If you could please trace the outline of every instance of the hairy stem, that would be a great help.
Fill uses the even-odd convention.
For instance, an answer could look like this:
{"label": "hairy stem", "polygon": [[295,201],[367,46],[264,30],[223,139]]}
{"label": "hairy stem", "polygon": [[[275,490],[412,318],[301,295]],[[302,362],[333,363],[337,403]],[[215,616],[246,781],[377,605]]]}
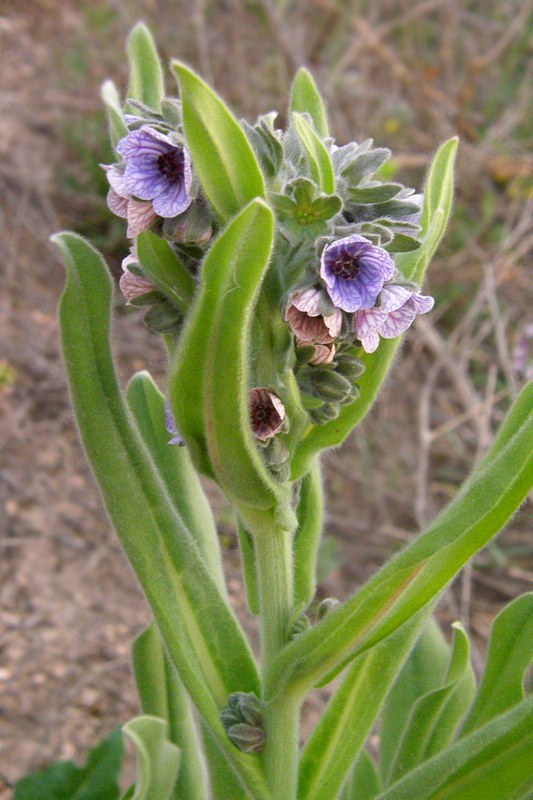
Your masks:
{"label": "hairy stem", "polygon": [[[263,674],[266,675],[275,657],[287,642],[288,628],[294,605],[293,574],[293,533],[274,528],[270,530],[261,530],[255,539],[261,610],[261,641]],[[264,762],[271,791],[276,800],[295,800],[297,783],[298,731],[299,705],[285,697],[280,700],[275,697],[268,705],[265,712],[265,733]]]}

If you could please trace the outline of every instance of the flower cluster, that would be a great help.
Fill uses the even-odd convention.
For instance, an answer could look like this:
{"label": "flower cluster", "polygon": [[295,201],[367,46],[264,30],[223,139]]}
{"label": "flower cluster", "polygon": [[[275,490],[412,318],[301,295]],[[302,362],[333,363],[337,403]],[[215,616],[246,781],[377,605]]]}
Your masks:
{"label": "flower cluster", "polygon": [[[308,363],[319,364],[332,362],[335,352],[335,341],[341,332],[344,312],[348,327],[368,354],[377,350],[380,336],[389,339],[401,335],[412,323],[417,315],[429,312],[434,304],[433,298],[421,295],[414,286],[408,287],[395,281],[401,280],[390,253],[360,235],[355,234],[334,241],[323,248],[320,264],[320,276],[323,282],[322,288],[316,285],[291,295],[285,309],[285,318],[295,335],[298,347],[313,345],[316,351]],[[323,296],[324,288],[333,307],[329,313],[325,313]]]}
{"label": "flower cluster", "polygon": [[[303,123],[298,114],[285,131],[275,129],[275,113],[260,117],[255,125],[241,124],[264,174],[268,199],[276,217],[276,241],[270,269],[279,276],[268,284],[283,286],[285,294],[270,298],[270,307],[282,306],[284,321],[294,335],[296,347],[289,356],[305,410],[316,425],[335,419],[343,406],[356,400],[359,390],[355,381],[365,367],[359,358],[360,350],[373,354],[382,339],[396,338],[408,328],[417,314],[427,313],[433,306],[433,298],[424,295],[397,270],[392,252],[416,250],[422,197],[398,183],[383,183],[375,174],[391,154],[385,148],[374,148],[371,141],[337,147],[330,138],[323,141],[330,157],[334,178],[325,192],[300,135]],[[127,236],[133,239],[150,228],[165,240],[196,284],[201,283],[203,259],[216,235],[219,221],[191,161],[179,101],[172,101],[172,115],[156,114],[139,104],[138,114],[123,116],[129,132],[116,144],[117,164],[104,165],[109,183],[108,205],[115,214],[127,220]],[[291,427],[284,404],[291,394],[282,377],[286,354],[281,351],[251,365],[249,396],[250,429],[271,473],[285,480],[290,456],[285,437]],[[174,304],[175,297],[151,279],[151,269],[141,263],[134,245],[130,255],[124,260],[120,288],[130,306],[150,306],[144,320],[151,330],[171,336],[178,335],[188,310]],[[166,420],[174,443],[182,441],[169,415]],[[263,330],[260,346],[269,347],[276,337]],[[271,367],[279,362],[279,373]]]}

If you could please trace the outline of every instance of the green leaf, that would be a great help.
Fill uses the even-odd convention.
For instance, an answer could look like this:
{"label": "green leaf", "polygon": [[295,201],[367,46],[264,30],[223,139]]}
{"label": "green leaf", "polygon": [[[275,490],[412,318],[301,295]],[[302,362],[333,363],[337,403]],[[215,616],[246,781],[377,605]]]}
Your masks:
{"label": "green leaf", "polygon": [[295,533],[294,544],[294,564],[295,574],[294,579],[295,607],[301,606],[306,607],[314,597],[316,589],[316,566],[318,549],[322,532],[324,508],[322,478],[320,465],[318,459],[312,466],[308,474],[303,478],[300,493],[300,499],[297,510],[298,527]]}
{"label": "green leaf", "polygon": [[164,482],[173,505],[195,540],[221,593],[225,596],[226,591],[217,532],[211,509],[188,453],[187,448],[168,444],[170,436],[167,430],[165,419],[165,402],[163,396],[147,372],[139,372],[131,380],[127,389],[127,400],[142,437]]}
{"label": "green leaf", "polygon": [[128,134],[128,129],[124,120],[118,91],[114,83],[110,80],[106,80],[101,87],[101,97],[106,107],[110,137],[112,145],[115,150],[119,141]]}
{"label": "green leaf", "polygon": [[263,177],[253,150],[242,128],[221,99],[195,73],[179,62],[173,62],[172,67],[179,81],[182,101],[185,131],[194,166],[207,197],[222,220],[226,222],[252,200],[257,197],[265,197],[265,187]]}
{"label": "green leaf", "polygon": [[[235,502],[269,511],[288,499],[288,489],[275,482],[261,460],[250,430],[248,403],[248,352],[251,320],[257,295],[268,264],[273,234],[273,216],[269,208],[259,199],[248,205],[230,224],[211,247],[203,265],[201,286],[179,344],[169,381],[171,403],[178,427],[190,448],[192,457],[199,469],[217,479]],[[243,507],[238,510],[246,524]]]}
{"label": "green leaf", "polygon": [[533,698],[524,701],[507,712],[493,719],[489,723],[463,738],[425,763],[380,794],[376,800],[468,800],[485,800],[491,798],[519,800],[528,798],[533,784],[531,777],[531,754],[533,746]]}
{"label": "green leaf", "polygon": [[[204,270],[210,257],[216,258],[216,270],[225,277],[222,286],[217,282],[217,297],[211,292],[209,299],[212,315],[209,329],[203,331],[204,344],[203,349],[205,380],[204,390],[206,436],[210,460],[220,484],[236,505],[246,525],[248,509],[277,510],[279,506],[289,502],[289,490],[274,481],[260,457],[250,428],[248,390],[249,352],[251,323],[260,287],[268,266],[274,230],[273,216],[268,206],[258,199],[247,206],[233,221],[216,243],[217,251],[211,248]],[[209,278],[205,277],[205,292],[209,293]]]}
{"label": "green leaf", "polygon": [[180,749],[168,739],[168,729],[167,722],[156,717],[146,715],[134,718],[123,727],[123,731],[135,747],[137,759],[137,774],[134,793],[131,800],[168,800],[171,796],[177,778],[181,756]]}
{"label": "green leaf", "polygon": [[152,35],[144,23],[138,23],[131,31],[127,44],[127,50],[130,72],[130,81],[128,91],[128,97],[142,103],[155,111],[160,112],[165,93],[162,67]]}
{"label": "green leaf", "polygon": [[421,635],[403,667],[392,689],[387,696],[381,716],[380,725],[380,772],[386,786],[389,782],[390,771],[394,757],[407,725],[409,714],[418,699],[441,686],[445,678],[450,658],[450,649],[436,621],[431,617],[424,627]]}
{"label": "green leaf", "polygon": [[187,269],[178,258],[175,252],[167,241],[149,231],[145,231],[137,237],[137,253],[144,272],[150,277],[167,298],[183,311],[187,311],[195,291],[195,286],[193,278]]}
{"label": "green leaf", "polygon": [[165,651],[156,625],[152,622],[135,640],[132,647],[132,656],[135,678],[144,714],[161,718],[168,722],[168,739],[181,751],[182,759],[176,783],[171,797],[176,799],[185,798],[192,800],[206,800],[207,792],[204,779],[202,759],[197,735],[188,697],[182,684]]}
{"label": "green leaf", "polygon": [[312,176],[319,186],[325,194],[333,194],[335,191],[335,177],[332,163],[329,154],[322,141],[305,117],[300,114],[294,113],[293,117],[296,129],[299,137],[307,153],[310,163]]}
{"label": "green leaf", "polygon": [[[297,479],[306,473],[315,454],[322,449],[339,445],[354,427],[361,422],[371,408],[388,373],[401,341],[400,337],[393,340],[382,340],[375,354],[362,354],[361,359],[365,366],[365,371],[358,380],[360,395],[354,402],[343,407],[337,419],[319,426],[311,426],[299,445],[292,461],[292,478]],[[417,251],[396,255],[396,263],[407,279],[421,284],[427,267],[445,230],[451,208],[453,193],[453,170],[458,141],[455,137],[442,145],[435,157],[429,173],[424,204],[424,218],[428,221],[420,236],[422,244]]]}
{"label": "green leaf", "polygon": [[363,750],[355,765],[349,778],[344,787],[340,800],[371,800],[378,795],[381,789],[379,775],[375,763],[367,751]]}
{"label": "green leaf", "polygon": [[337,797],[375,722],[387,694],[412,647],[428,614],[424,612],[371,651],[361,656],[351,665],[339,687],[335,692],[306,744],[301,757],[299,795],[300,800],[320,800],[325,797]]}
{"label": "green leaf", "polygon": [[327,116],[323,101],[315,82],[308,70],[302,67],[298,71],[291,88],[290,109],[292,112],[303,113],[308,113],[311,119],[316,132],[323,139],[329,136]]}
{"label": "green leaf", "polygon": [[353,202],[361,204],[373,204],[385,202],[397,196],[403,188],[402,184],[373,182],[363,186],[350,188],[348,191],[349,199]]}
{"label": "green leaf", "polygon": [[[202,726],[203,741],[209,775],[209,781],[211,793],[210,800],[250,800],[250,794],[242,787],[228,761],[224,756],[215,740],[206,727]],[[179,800],[188,800],[187,795]]]}
{"label": "green leaf", "polygon": [[518,598],[503,609],[493,622],[485,672],[474,704],[461,732],[462,736],[466,735],[521,701],[524,696],[524,678],[533,658],[533,593],[528,593]]}
{"label": "green leaf", "polygon": [[15,786],[14,800],[72,800],[118,800],[120,795],[119,780],[123,755],[123,740],[121,732],[117,729],[97,745],[94,749],[89,752],[85,766],[79,767],[71,761],[56,761],[43,771],[33,773],[19,780]]}
{"label": "green leaf", "polygon": [[[303,691],[358,654],[376,644],[403,624],[434,597],[438,595],[470,558],[499,532],[530,491],[533,477],[533,454],[530,447],[533,425],[533,417],[523,423],[504,447],[493,457],[491,453],[463,486],[454,501],[445,509],[419,538],[393,559],[358,593],[344,605],[286,647],[278,657],[268,678],[267,697],[278,692],[288,682]],[[522,404],[525,398],[523,392],[516,402]]]}
{"label": "green leaf", "polygon": [[386,250],[391,253],[405,253],[417,250],[421,247],[421,242],[415,238],[402,233],[395,233],[392,242],[385,247]]}
{"label": "green leaf", "polygon": [[109,347],[109,316],[111,296],[111,279],[99,254],[83,238],[64,232],[53,239],[61,248],[67,262],[67,282],[60,306],[62,342],[74,407],[82,440],[100,486],[111,519],[149,602],[169,655],[197,708],[246,785],[251,786],[260,798],[268,798],[269,794],[262,771],[256,759],[239,752],[229,741],[219,718],[219,709],[226,704],[228,695],[237,690],[258,692],[258,675],[250,648],[234,615],[217,588],[193,539],[174,511],[170,499],[132,422],[117,382]]}
{"label": "green leaf", "polygon": [[[458,623],[456,623],[454,644],[446,677],[442,685],[417,699],[410,712],[390,770],[389,782],[393,782],[448,744],[453,737],[456,727],[471,703],[475,690],[475,681],[470,663],[469,655],[470,651],[468,638]],[[453,703],[454,695],[465,705]]]}

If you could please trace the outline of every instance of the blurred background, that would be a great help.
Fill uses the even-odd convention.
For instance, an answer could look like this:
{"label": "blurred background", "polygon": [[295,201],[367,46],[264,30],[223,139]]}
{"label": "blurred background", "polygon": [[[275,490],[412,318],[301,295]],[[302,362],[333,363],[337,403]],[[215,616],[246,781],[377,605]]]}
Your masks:
{"label": "blurred background", "polygon": [[[126,80],[125,38],[134,21],[145,19],[155,34],[166,62],[173,55],[192,64],[221,93],[238,115],[249,117],[285,106],[292,76],[302,63],[310,67],[329,105],[332,130],[339,144],[371,137],[395,153],[387,174],[419,188],[430,157],[444,138],[461,135],[455,213],[424,287],[437,298],[436,309],[411,330],[378,405],[344,447],[325,458],[328,501],[326,535],[320,561],[322,595],[344,598],[448,502],[488,445],[503,415],[527,376],[528,344],[533,335],[527,266],[531,237],[532,157],[528,139],[528,34],[532,5],[518,0],[249,0],[26,0],[0,0],[0,211],[1,265],[0,436],[2,441],[0,563],[0,799],[10,796],[9,785],[28,770],[42,767],[52,758],[79,758],[102,735],[138,712],[129,663],[129,642],[149,619],[145,603],[109,526],[77,439],[59,349],[55,312],[63,281],[63,268],[48,236],[65,227],[90,236],[118,275],[127,247],[123,222],[110,215],[105,204],[106,180],[98,164],[112,161],[99,94],[100,82],[111,76],[124,92]],[[475,667],[482,665],[490,623],[501,606],[528,587],[533,571],[523,511],[492,546],[479,555],[446,595],[439,614],[444,626],[460,618],[473,635]],[[129,312],[117,294],[114,330],[115,350],[123,379],[143,367],[162,378],[165,357],[158,338],[142,327],[141,312]],[[245,609],[231,516],[223,497],[209,489],[216,506],[234,606],[253,630]],[[306,715],[311,722],[322,700],[312,697]]]}

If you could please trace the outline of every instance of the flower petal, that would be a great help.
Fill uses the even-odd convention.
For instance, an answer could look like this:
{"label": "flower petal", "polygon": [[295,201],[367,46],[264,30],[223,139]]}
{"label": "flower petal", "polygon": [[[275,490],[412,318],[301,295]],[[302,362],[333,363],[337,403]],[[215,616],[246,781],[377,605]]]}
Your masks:
{"label": "flower petal", "polygon": [[408,289],[404,286],[398,285],[388,285],[383,287],[380,297],[380,308],[388,312],[394,311],[402,306],[413,296],[413,292]]}
{"label": "flower petal", "polygon": [[141,129],[130,132],[127,136],[120,140],[116,148],[118,153],[127,161],[144,156],[149,156],[156,159],[161,155],[170,151],[175,145],[167,136],[147,126],[143,126]]}
{"label": "flower petal", "polygon": [[[328,293],[334,305],[338,308],[347,312],[353,312],[359,310],[362,306],[359,282],[354,280],[348,281],[334,278],[331,285],[327,287]],[[379,291],[378,288],[376,295]]]}
{"label": "flower petal", "polygon": [[411,325],[415,318],[416,312],[409,300],[404,306],[392,312],[388,313],[386,318],[380,327],[379,332],[383,338],[395,338],[404,332]]}
{"label": "flower petal", "polygon": [[124,183],[128,192],[142,200],[151,200],[164,191],[168,184],[167,178],[161,174],[157,166],[157,160],[154,159],[142,166],[132,162],[127,164],[124,177]]}
{"label": "flower petal", "polygon": [[134,238],[144,231],[150,228],[156,219],[156,215],[151,202],[147,201],[138,201],[131,198],[128,202],[127,218],[128,222],[127,232],[126,234],[128,238]]}
{"label": "flower petal", "polygon": [[166,185],[162,192],[153,197],[153,203],[154,211],[160,216],[164,218],[173,218],[184,212],[188,208],[192,201],[184,185],[181,181],[179,183]]}
{"label": "flower petal", "polygon": [[320,289],[312,287],[308,289],[294,294],[290,299],[290,304],[294,306],[299,310],[313,317],[316,317],[320,315]]}
{"label": "flower petal", "polygon": [[129,200],[125,197],[119,194],[112,188],[110,188],[107,194],[107,204],[110,210],[116,215],[122,218],[126,219],[128,215],[128,206]]}
{"label": "flower petal", "polygon": [[410,302],[413,306],[417,314],[424,314],[428,312],[433,308],[435,301],[432,296],[424,296],[419,294],[415,294],[411,297]]}

